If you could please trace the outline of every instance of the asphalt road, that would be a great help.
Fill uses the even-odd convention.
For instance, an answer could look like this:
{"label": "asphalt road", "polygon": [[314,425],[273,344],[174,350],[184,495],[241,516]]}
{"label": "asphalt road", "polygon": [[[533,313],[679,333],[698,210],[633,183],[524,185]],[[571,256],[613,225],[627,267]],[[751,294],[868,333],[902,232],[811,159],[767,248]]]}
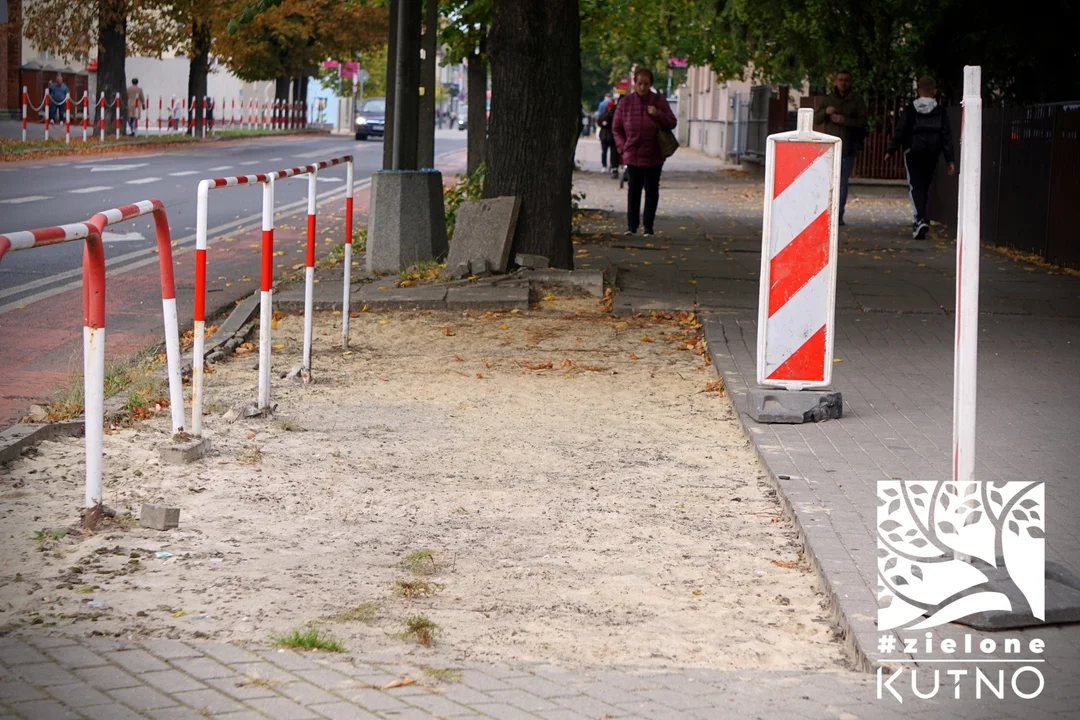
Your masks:
{"label": "asphalt road", "polygon": [[[357,142],[350,136],[324,136],[316,137],[283,137],[227,142],[155,154],[129,155],[104,160],[91,156],[19,165],[0,164],[0,233],[84,221],[100,210],[154,197],[165,203],[174,241],[185,247],[194,244],[197,184],[203,178],[262,173],[348,154],[355,157],[355,182],[359,184],[381,167],[382,141]],[[82,243],[74,242],[8,254],[0,265],[0,315],[31,301],[42,299],[81,282]],[[219,189],[210,193],[208,224],[210,237],[259,226],[262,198],[260,186]],[[104,248],[110,275],[146,258],[156,241],[149,217],[109,227]],[[304,206],[308,183],[305,177],[280,181],[275,188],[277,212]],[[318,182],[319,197],[344,196],[346,167],[339,166],[320,172]],[[464,133],[437,132],[436,156],[465,146]],[[251,272],[257,274],[258,258],[253,252]]]}

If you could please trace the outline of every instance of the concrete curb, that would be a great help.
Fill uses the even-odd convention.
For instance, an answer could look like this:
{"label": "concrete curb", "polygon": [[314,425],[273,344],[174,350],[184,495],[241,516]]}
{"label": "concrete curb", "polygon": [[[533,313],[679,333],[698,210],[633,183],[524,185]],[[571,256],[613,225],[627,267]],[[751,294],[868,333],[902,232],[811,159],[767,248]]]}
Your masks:
{"label": "concrete curb", "polygon": [[751,428],[753,421],[748,414],[750,391],[741,373],[731,367],[724,366],[732,360],[727,354],[727,340],[722,317],[713,316],[704,319],[706,345],[716,371],[722,377],[739,424],[763,466],[770,483],[776,492],[785,516],[795,525],[802,545],[822,591],[826,595],[834,623],[842,634],[844,648],[856,670],[868,673],[874,672],[875,667],[870,656],[873,647],[866,646],[866,636],[860,633],[850,617],[844,598],[844,588],[826,573],[823,558],[847,554],[832,526],[825,527],[807,522],[805,517],[801,517],[792,490],[782,479],[783,475],[777,471],[764,452]]}

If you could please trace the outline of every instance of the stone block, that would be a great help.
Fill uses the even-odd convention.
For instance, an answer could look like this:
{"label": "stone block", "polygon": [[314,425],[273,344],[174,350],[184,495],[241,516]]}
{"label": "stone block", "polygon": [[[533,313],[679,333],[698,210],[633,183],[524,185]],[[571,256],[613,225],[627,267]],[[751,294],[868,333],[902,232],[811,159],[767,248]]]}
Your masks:
{"label": "stone block", "polygon": [[553,285],[578,288],[596,297],[604,297],[604,279],[603,272],[599,270],[570,270],[544,269],[533,271],[527,275],[530,281],[547,285]]}
{"label": "stone block", "polygon": [[470,260],[469,265],[470,274],[474,276],[485,277],[490,274],[490,265],[487,259],[481,257]]}
{"label": "stone block", "polygon": [[523,253],[516,253],[514,259],[515,264],[521,267],[544,270],[548,268],[550,263],[549,258],[539,255]]}
{"label": "stone block", "polygon": [[818,422],[842,417],[842,397],[841,392],[813,390],[800,391],[758,388],[750,388],[748,400],[748,413],[754,421],[761,423],[799,424],[809,422]]}
{"label": "stone block", "polygon": [[366,268],[370,272],[396,272],[412,265],[445,256],[448,248],[442,190],[442,176],[439,171],[429,170],[401,171],[382,170],[373,175],[371,187],[371,200]]}
{"label": "stone block", "polygon": [[179,508],[172,508],[158,505],[144,504],[142,507],[140,523],[142,527],[164,531],[178,527],[180,510]]}
{"label": "stone block", "polygon": [[472,261],[478,258],[486,259],[492,272],[505,273],[509,262],[510,251],[520,208],[520,200],[516,195],[462,203],[458,210],[453,242],[449,253],[448,266],[454,267],[459,263]]}
{"label": "stone block", "polygon": [[206,456],[210,449],[210,439],[205,438],[190,438],[180,441],[171,441],[160,446],[159,450],[161,461],[168,464],[188,464]]}
{"label": "stone block", "polygon": [[447,309],[476,310],[513,309],[529,309],[529,289],[522,287],[507,287],[503,286],[489,287],[464,286],[448,288],[446,299]]}
{"label": "stone block", "polygon": [[[369,310],[412,309],[441,309],[445,307],[447,288],[439,286],[423,286],[407,288],[401,288],[382,286],[371,284],[361,289],[355,297],[360,306],[367,305]],[[381,291],[379,287],[387,287]]]}

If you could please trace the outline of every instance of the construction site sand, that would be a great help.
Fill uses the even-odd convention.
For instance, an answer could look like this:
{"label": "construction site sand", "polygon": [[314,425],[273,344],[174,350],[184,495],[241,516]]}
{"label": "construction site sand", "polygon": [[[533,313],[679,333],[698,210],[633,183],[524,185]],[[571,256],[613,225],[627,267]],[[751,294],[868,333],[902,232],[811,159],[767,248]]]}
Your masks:
{"label": "construction site sand", "polygon": [[[392,653],[435,664],[462,660],[797,670],[840,669],[845,663],[814,578],[801,560],[794,530],[786,520],[723,394],[703,391],[717,377],[702,355],[679,340],[689,329],[675,320],[612,318],[594,298],[559,298],[523,313],[363,313],[352,320],[352,350],[342,352],[338,315],[320,314],[315,321],[314,385],[302,385],[278,377],[301,357],[302,318],[282,317],[274,333],[273,419],[225,421],[224,410],[255,401],[254,354],[222,364],[207,379],[205,433],[213,442],[213,455],[189,466],[161,465],[156,447],[169,440],[167,414],[105,436],[105,504],[137,514],[146,501],[181,507],[179,529],[162,532],[112,520],[92,535],[54,532],[75,525],[83,494],[82,439],[48,441],[4,469],[1,484],[0,625],[9,630],[35,624],[58,631],[265,643],[274,635],[312,624],[332,633],[352,652]],[[406,617],[422,614],[439,626],[431,648],[401,636]],[[416,577],[401,564],[410,551],[431,550],[434,574]],[[409,598],[394,593],[397,580],[428,582],[432,594]],[[339,615],[361,605],[372,617]]]}

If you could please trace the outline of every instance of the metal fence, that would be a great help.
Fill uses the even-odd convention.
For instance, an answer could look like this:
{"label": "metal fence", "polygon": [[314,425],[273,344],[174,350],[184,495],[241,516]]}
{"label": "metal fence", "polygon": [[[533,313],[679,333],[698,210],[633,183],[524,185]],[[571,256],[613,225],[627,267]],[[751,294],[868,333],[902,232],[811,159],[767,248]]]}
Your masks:
{"label": "metal fence", "polygon": [[[1076,232],[1080,217],[1080,102],[1016,108],[985,108],[983,112],[981,234],[984,243],[1013,248],[1040,256],[1053,263],[1080,268],[1080,240]],[[939,163],[932,187],[928,211],[932,219],[954,226],[957,214],[958,179],[947,175],[944,163]],[[959,138],[961,110],[956,107],[948,109],[954,137]]]}

